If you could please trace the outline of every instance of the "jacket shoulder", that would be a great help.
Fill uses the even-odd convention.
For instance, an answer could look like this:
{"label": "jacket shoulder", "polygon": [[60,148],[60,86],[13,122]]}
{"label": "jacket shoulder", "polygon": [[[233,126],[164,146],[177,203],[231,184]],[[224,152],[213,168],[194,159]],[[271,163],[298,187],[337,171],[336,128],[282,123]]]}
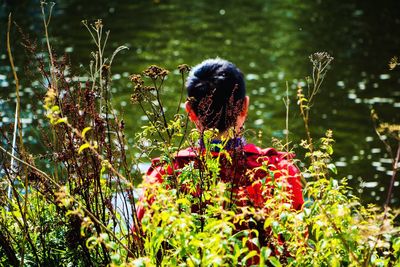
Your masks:
{"label": "jacket shoulder", "polygon": [[291,160],[296,156],[292,153],[288,152],[284,152],[278,151],[274,148],[268,147],[270,148],[261,148],[253,144],[246,144],[244,147],[244,152],[248,154],[252,154],[257,155],[261,157],[276,157],[276,158],[281,160],[285,159],[287,160]]}
{"label": "jacket shoulder", "polygon": [[246,144],[243,148],[245,153],[252,154],[256,154],[260,156],[274,156],[279,155],[279,152],[273,148],[261,148],[253,144]]}

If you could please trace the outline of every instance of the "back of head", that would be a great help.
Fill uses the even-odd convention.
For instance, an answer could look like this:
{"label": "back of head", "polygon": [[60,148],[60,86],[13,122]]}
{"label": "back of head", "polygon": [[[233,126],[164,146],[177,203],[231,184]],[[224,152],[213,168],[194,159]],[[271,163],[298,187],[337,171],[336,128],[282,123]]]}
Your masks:
{"label": "back of head", "polygon": [[222,59],[217,58],[215,59],[208,59],[194,67],[190,73],[186,84],[189,100],[189,104],[199,119],[200,122],[205,129],[216,128],[222,133],[231,127],[235,126],[237,116],[240,114],[243,106],[243,101],[246,95],[243,75],[239,69],[232,63]]}

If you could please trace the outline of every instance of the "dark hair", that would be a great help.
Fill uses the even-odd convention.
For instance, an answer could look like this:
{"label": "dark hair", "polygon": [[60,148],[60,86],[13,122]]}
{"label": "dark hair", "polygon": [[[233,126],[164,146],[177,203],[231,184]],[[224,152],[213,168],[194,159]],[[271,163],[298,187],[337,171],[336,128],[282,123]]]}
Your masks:
{"label": "dark hair", "polygon": [[232,63],[222,59],[217,58],[215,59],[208,59],[195,66],[190,73],[187,79],[186,85],[188,96],[188,100],[191,107],[199,119],[201,124],[207,129],[212,128],[216,128],[221,132],[225,131],[236,123],[236,119],[243,107],[243,103],[246,93],[243,75],[239,69]]}

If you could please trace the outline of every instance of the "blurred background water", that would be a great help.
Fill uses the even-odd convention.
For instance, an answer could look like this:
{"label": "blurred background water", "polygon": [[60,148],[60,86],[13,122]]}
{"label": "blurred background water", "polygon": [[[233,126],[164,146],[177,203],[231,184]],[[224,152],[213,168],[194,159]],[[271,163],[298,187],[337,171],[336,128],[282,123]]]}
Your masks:
{"label": "blurred background water", "polygon": [[[290,139],[295,143],[306,137],[295,101],[297,83],[304,84],[306,76],[310,75],[311,67],[308,56],[315,51],[328,51],[335,59],[312,111],[311,122],[314,139],[321,137],[327,129],[332,129],[336,141],[333,159],[338,168],[338,178],[347,177],[354,188],[353,193],[367,203],[384,203],[391,174],[391,160],[375,133],[369,112],[374,107],[383,121],[400,123],[400,69],[389,71],[388,62],[394,56],[400,56],[400,0],[375,1],[293,0],[234,0],[230,1],[144,0],[139,1],[121,0],[96,1],[82,0],[56,1],[50,28],[51,41],[57,54],[67,53],[76,71],[84,76],[89,72],[88,67],[94,45],[80,20],[87,19],[90,23],[99,18],[111,32],[106,53],[110,54],[121,44],[130,48],[115,57],[113,69],[113,101],[116,109],[124,116],[129,144],[133,145],[134,135],[145,122],[142,113],[129,100],[132,89],[128,77],[131,73],[139,73],[152,63],[172,70],[165,89],[166,105],[172,111],[179,99],[180,77],[175,67],[183,63],[194,65],[207,58],[219,56],[235,63],[245,74],[248,92],[251,100],[247,129],[252,129],[246,138],[251,141],[257,140],[258,130],[262,131],[262,146],[271,146],[271,137],[283,138],[285,131],[285,107],[282,99],[286,93],[286,82],[288,82],[291,101],[290,112]],[[3,0],[0,4],[0,126],[5,128],[11,124],[14,116],[15,90],[6,52],[5,43],[7,17],[10,11],[18,25],[33,38],[37,38],[39,48],[43,45],[43,28],[39,1],[27,0]],[[43,146],[37,126],[44,121],[41,103],[44,91],[39,80],[28,79],[26,74],[35,70],[26,70],[29,60],[20,44],[22,38],[14,26],[12,33],[12,47],[22,86],[22,122],[25,129],[23,137],[32,151],[42,151]],[[400,206],[400,185],[396,180],[393,201],[394,206]],[[294,147],[299,158],[303,155],[301,148]]]}

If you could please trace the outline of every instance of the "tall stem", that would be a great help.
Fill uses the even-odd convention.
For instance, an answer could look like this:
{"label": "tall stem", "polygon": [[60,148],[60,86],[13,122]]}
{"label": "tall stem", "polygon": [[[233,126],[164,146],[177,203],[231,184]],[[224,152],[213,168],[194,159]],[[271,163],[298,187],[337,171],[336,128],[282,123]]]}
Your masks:
{"label": "tall stem", "polygon": [[396,156],[393,162],[392,170],[393,172],[392,174],[388,192],[387,197],[385,204],[385,209],[386,211],[389,206],[390,202],[393,191],[393,188],[397,172],[397,171],[399,168],[398,166],[400,158],[400,141],[398,141],[398,144]]}
{"label": "tall stem", "polygon": [[[15,116],[14,121],[14,125],[12,145],[12,155],[15,156],[17,149],[17,139],[18,131],[21,131],[20,122],[20,101],[19,84],[19,80],[16,71],[10,45],[11,18],[11,12],[8,19],[7,38],[7,50],[11,67],[15,82],[16,100]],[[12,197],[12,184],[15,179],[18,165],[14,159],[15,158],[11,158],[11,167],[13,178],[8,188],[7,195],[9,201]],[[22,133],[20,132],[19,136],[21,137],[20,141],[22,141]],[[7,206],[7,211],[9,211],[9,206]]]}
{"label": "tall stem", "polygon": [[[50,7],[48,16],[46,18],[45,8],[44,10],[44,5],[47,4],[45,1],[41,1],[41,9],[44,28],[45,37],[50,61],[50,86],[55,92],[57,96],[57,101],[61,102],[61,99],[59,97],[58,85],[57,84],[56,69],[54,61],[53,54],[50,42],[48,31],[48,26],[49,26],[52,14],[53,6],[54,8],[55,3],[50,3]],[[53,138],[53,142],[57,148],[58,145],[55,135],[55,133],[54,128],[52,128]],[[54,168],[54,173],[55,175],[57,181],[58,179],[58,168]],[[61,117],[63,117],[63,112],[61,103],[57,103],[60,108]]]}
{"label": "tall stem", "polygon": [[286,146],[286,152],[289,152],[289,115],[290,107],[289,90],[289,86],[287,81],[286,84],[286,98],[283,98],[284,104],[285,104],[286,112],[285,122],[286,134],[285,133],[286,141],[285,148]]}
{"label": "tall stem", "polygon": [[50,68],[51,81],[51,85],[56,92],[58,92],[55,74],[54,57],[53,59],[52,51],[49,39],[48,30],[48,26],[50,22],[51,18],[52,8],[53,10],[54,3],[51,3],[51,5],[48,18],[46,20],[46,13],[45,15],[44,5],[47,3],[43,1],[41,3],[41,8],[43,21],[45,34],[47,48],[48,50],[50,61],[51,70]]}

